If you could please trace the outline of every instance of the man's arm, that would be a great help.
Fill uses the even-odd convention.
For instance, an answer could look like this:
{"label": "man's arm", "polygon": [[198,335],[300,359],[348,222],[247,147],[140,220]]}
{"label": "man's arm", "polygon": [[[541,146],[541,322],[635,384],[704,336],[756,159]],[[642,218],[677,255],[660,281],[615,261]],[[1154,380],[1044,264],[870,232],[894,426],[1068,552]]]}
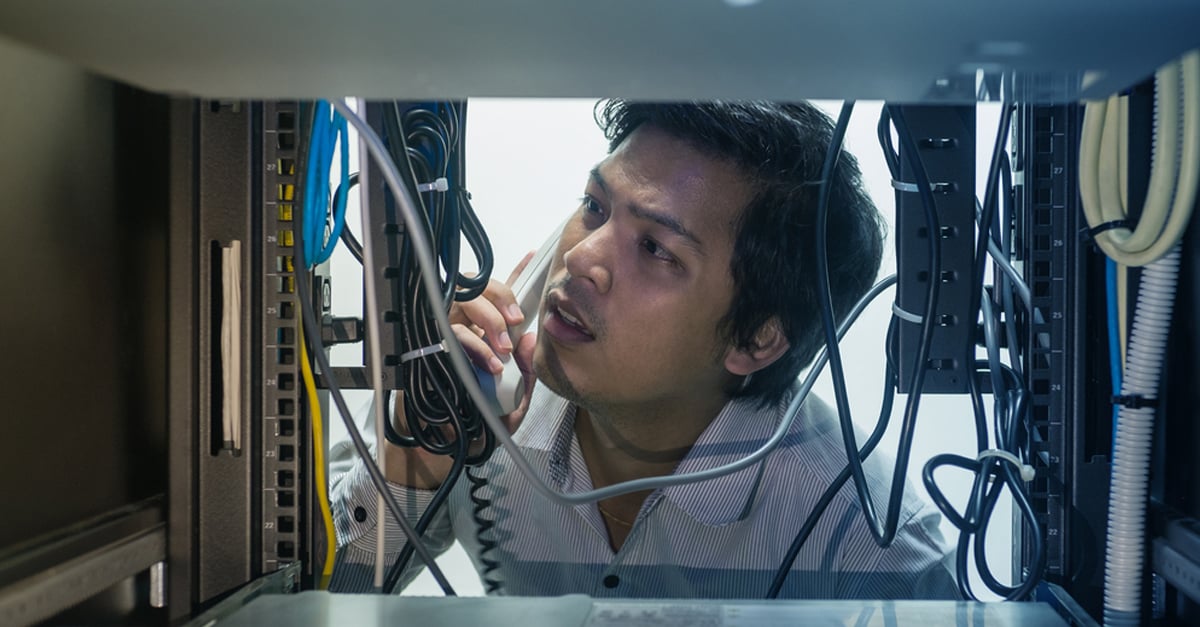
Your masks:
{"label": "man's arm", "polygon": [[[331,500],[338,547],[333,578],[329,584],[332,591],[366,591],[373,590],[376,554],[376,530],[380,521],[377,516],[377,492],[362,461],[351,450],[348,457],[331,464]],[[389,483],[388,487],[408,520],[413,526],[428,508],[436,492]],[[421,540],[434,555],[440,555],[455,542],[448,509],[443,507],[435,514]],[[390,567],[398,555],[407,538],[395,520],[385,510],[384,519],[386,565]],[[415,555],[406,566],[400,584],[405,587],[425,566]]]}
{"label": "man's arm", "polygon": [[[352,451],[336,448],[330,452],[331,500],[339,549],[330,588],[334,590],[365,590],[373,588],[376,555],[377,493],[364,464]],[[507,328],[522,321],[524,316],[517,306],[510,285],[492,280],[480,298],[455,305],[450,314],[455,335],[473,362],[494,372],[502,368],[501,360],[516,359],[525,374],[526,392],[519,408],[502,419],[511,431],[515,431],[526,411],[535,380],[532,374],[532,357],[536,338],[530,333],[513,342],[508,336]],[[413,525],[429,507],[438,488],[447,480],[453,465],[451,456],[433,454],[421,448],[405,448],[382,442],[385,449],[384,475],[404,514]],[[436,554],[443,552],[453,543],[454,538],[448,511],[444,505],[434,516],[421,540]],[[389,516],[384,520],[385,546],[388,564],[395,559],[407,539],[396,521]],[[401,580],[405,586],[419,573],[423,565],[415,559],[407,564]],[[395,427],[402,432],[408,431],[402,403],[397,401],[393,410]],[[509,283],[518,275],[530,257],[526,257],[509,278]],[[375,415],[372,404],[367,422]],[[374,431],[369,424],[365,431]]]}

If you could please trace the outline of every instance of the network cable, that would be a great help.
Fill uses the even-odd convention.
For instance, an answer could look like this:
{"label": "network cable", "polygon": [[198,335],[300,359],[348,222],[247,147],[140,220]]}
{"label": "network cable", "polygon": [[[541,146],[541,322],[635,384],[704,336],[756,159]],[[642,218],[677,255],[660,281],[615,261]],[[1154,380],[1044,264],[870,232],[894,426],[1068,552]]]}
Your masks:
{"label": "network cable", "polygon": [[[350,190],[359,184],[359,173],[351,173],[346,182],[338,187],[334,197],[334,211],[335,215],[341,211],[344,216],[345,206],[345,200]],[[363,258],[362,245],[354,235],[351,229],[348,226],[343,228],[340,234],[340,239],[342,243],[359,264],[363,264]],[[337,199],[343,199],[339,207]]]}
{"label": "network cable", "polygon": [[326,589],[332,577],[335,559],[336,537],[329,500],[328,482],[326,477],[327,467],[325,460],[324,429],[320,404],[317,394],[317,388],[310,363],[303,331],[298,339],[302,377],[312,417],[312,430],[314,477],[319,509],[325,534],[325,551],[324,562],[319,584],[319,589]]}
{"label": "network cable", "polygon": [[[457,421],[451,421],[448,427],[452,429],[454,449],[452,453],[453,464],[447,477],[438,488],[422,515],[418,519],[414,528],[419,538],[423,536],[429,525],[443,506],[464,470],[467,457],[467,439],[463,437]],[[395,594],[399,592],[402,576],[416,547],[417,538],[410,537],[389,569],[382,587],[384,594]]]}
{"label": "network cable", "polygon": [[[1018,368],[1016,313],[1013,296],[1018,296],[1027,310],[1032,310],[1032,300],[1028,286],[1009,260],[1011,245],[1010,227],[1000,224],[999,198],[1004,198],[1005,216],[1011,221],[1011,170],[1005,149],[1012,108],[1006,105],[1001,113],[1000,124],[989,167],[984,202],[977,205],[979,230],[972,278],[972,307],[977,312],[983,309],[989,361],[982,365],[992,374],[992,385],[996,405],[996,437],[999,449],[988,450],[986,418],[975,370],[967,379],[974,414],[980,459],[975,460],[949,455],[936,456],[926,465],[923,475],[927,490],[948,520],[961,530],[956,566],[957,582],[964,597],[973,599],[966,567],[971,538],[975,538],[974,554],[976,567],[985,583],[993,592],[1008,598],[1025,597],[1039,581],[1045,562],[1044,543],[1023,483],[1016,476],[1016,470],[997,459],[1025,461],[1009,450],[1024,454],[1016,433],[1020,417],[1027,416],[1026,406],[1028,397],[1024,392],[1019,375],[999,362],[998,345],[998,324],[990,302],[981,299],[985,255],[989,255],[1000,271],[1001,299],[1004,303],[1004,330],[1012,359]],[[1016,588],[1004,586],[990,573],[983,548],[988,522],[1004,486],[1008,486],[1025,521],[1030,525],[1035,567],[1024,583]],[[933,470],[947,463],[976,472],[966,514],[959,514],[942,495],[933,479]],[[893,177],[897,176],[900,161],[892,145],[890,122],[893,108],[884,109],[877,127],[878,137]],[[998,477],[1002,480],[986,490],[987,478]],[[968,346],[968,363],[975,363],[973,346]],[[897,119],[898,134],[903,142],[907,135]],[[1001,372],[1007,372],[1008,385],[1002,383]],[[992,235],[998,232],[1000,243]]]}
{"label": "network cable", "polygon": [[[847,464],[821,495],[791,543],[773,579],[765,598],[774,599],[778,597],[799,553],[836,495],[845,484],[851,474],[851,466]],[[875,427],[858,454],[859,462],[865,461],[882,438],[888,426],[893,407],[896,383],[896,369],[891,349],[893,345],[896,322],[894,315],[889,325],[885,342],[886,368],[884,379],[884,394]],[[875,286],[860,302],[847,318],[851,321],[856,319],[864,307],[886,288],[895,284],[896,276],[892,275]]]}
{"label": "network cable", "polygon": [[[971,311],[982,313],[987,362],[975,363],[973,344],[967,347],[967,363],[976,364],[967,380],[976,428],[978,457],[973,459],[947,454],[935,456],[926,464],[922,478],[931,497],[950,523],[960,530],[956,570],[961,593],[967,598],[976,598],[970,588],[967,567],[968,555],[974,554],[976,568],[987,587],[993,592],[1008,599],[1025,598],[1039,582],[1046,563],[1045,545],[1024,483],[1032,479],[1032,468],[1028,467],[1028,438],[1020,439],[1018,427],[1028,422],[1028,395],[1015,368],[1020,367],[1016,345],[1016,313],[1012,298],[1015,292],[1031,312],[1032,304],[1028,288],[1009,260],[1011,245],[1010,224],[1000,225],[999,196],[1003,193],[1007,216],[1011,216],[1008,191],[1011,184],[1011,173],[1005,146],[1013,108],[1009,105],[1003,105],[985,186],[985,196],[977,214],[978,236],[971,280]],[[1032,547],[1033,565],[1023,584],[1015,587],[1004,586],[994,577],[987,565],[984,545],[988,524],[995,506],[1005,486],[1009,489],[1026,525]],[[944,465],[952,465],[974,472],[975,477],[965,513],[959,514],[942,495],[933,478],[934,470]],[[1004,329],[1014,367],[1010,368],[1000,362],[999,349],[1000,324],[994,311],[992,298],[984,295],[983,286],[985,256],[989,254],[999,269],[1000,300],[1004,302]],[[987,419],[978,377],[981,371],[990,375],[994,404],[996,449],[988,448]],[[988,488],[988,479],[1000,478]]]}
{"label": "network cable", "polygon": [[[346,198],[349,187],[348,127],[345,120],[331,110],[327,102],[319,100],[315,105],[305,170],[307,174],[301,206],[303,239],[306,243],[305,258],[315,266],[329,259],[344,227]],[[331,207],[329,197],[329,177],[334,152],[340,141],[340,175],[341,181]],[[326,227],[330,232],[326,241]]]}
{"label": "network cable", "polygon": [[[921,324],[921,340],[914,359],[914,376],[908,395],[885,517],[882,523],[878,519],[869,489],[855,436],[844,374],[834,331],[834,314],[829,281],[826,230],[829,189],[841,144],[853,107],[853,101],[844,102],[823,166],[821,185],[819,193],[816,232],[816,250],[819,305],[833,380],[837,409],[848,463],[860,506],[873,539],[881,547],[890,546],[898,530],[906,476],[915,428],[926,364],[934,326],[932,322],[938,298],[941,261],[938,238],[930,236],[930,265],[927,298]],[[930,184],[901,110],[891,105],[885,105],[885,111],[895,123],[904,149],[913,156],[912,161],[916,184],[921,195],[928,231],[931,235],[940,231]]]}
{"label": "network cable", "polygon": [[[387,487],[386,479],[372,458],[368,447],[354,422],[339,385],[330,374],[332,370],[323,348],[319,325],[312,307],[313,300],[309,283],[309,265],[305,247],[306,229],[300,229],[297,234],[298,239],[295,248],[297,272],[296,283],[302,320],[302,329],[313,349],[312,353],[349,434],[356,451],[362,460],[369,477],[390,512],[411,542],[415,550],[445,593],[452,596],[454,591],[432,555],[424,545],[419,542],[418,535],[403,513],[394,496]],[[369,297],[375,290],[372,274],[367,273]],[[302,177],[322,176],[322,171],[304,171]],[[364,223],[369,222],[369,208],[363,206]],[[382,399],[381,385],[376,385],[377,402]],[[334,101],[334,107],[341,107],[348,111],[344,103]],[[371,311],[367,311],[368,324],[372,321]],[[378,365],[382,361],[377,358],[372,361]],[[316,115],[320,115],[321,108],[318,104]],[[377,365],[373,372],[380,373]],[[370,246],[368,237],[366,247]]]}
{"label": "network cable", "polygon": [[[416,525],[417,534],[422,534],[445,503],[466,468],[484,463],[495,449],[495,439],[479,415],[479,411],[454,374],[444,352],[428,348],[441,346],[441,339],[430,312],[435,308],[448,312],[453,302],[478,297],[489,281],[492,264],[491,245],[477,220],[465,189],[465,108],[451,103],[417,106],[402,111],[401,103],[389,103],[384,114],[385,134],[393,163],[404,163],[405,184],[422,212],[421,228],[435,245],[443,274],[439,301],[430,301],[421,289],[420,276],[409,234],[401,246],[399,264],[392,279],[402,295],[398,327],[404,355],[421,354],[416,358],[400,358],[405,392],[401,403],[408,434],[400,434],[388,420],[384,425],[386,438],[395,445],[420,448],[453,458],[452,468]],[[388,594],[398,591],[400,579],[411,557],[413,546],[408,542],[388,571],[383,588]],[[460,241],[464,238],[470,243],[481,271],[469,278],[459,271]],[[478,492],[486,480],[472,476],[471,498],[476,509],[476,522],[482,526],[482,512],[490,503]]]}
{"label": "network cable", "polygon": [[1120,96],[1088,104],[1085,109],[1080,148],[1080,199],[1095,242],[1107,256],[1126,266],[1143,266],[1165,255],[1179,242],[1189,222],[1200,177],[1200,50],[1184,54],[1180,62],[1164,65],[1155,73],[1155,133],[1149,187],[1144,205],[1136,226],[1128,224],[1128,211],[1121,182],[1125,161],[1122,130],[1127,124],[1126,106]]}
{"label": "network cable", "polygon": [[[1179,241],[1190,220],[1200,182],[1200,50],[1185,54],[1179,62],[1165,65],[1155,73],[1155,132],[1149,187],[1136,227],[1128,223],[1123,172],[1128,158],[1124,139],[1127,122],[1124,101],[1119,97],[1086,105],[1080,151],[1080,197],[1093,239],[1105,255],[1122,266],[1144,266],[1127,351],[1122,321],[1115,330],[1120,351],[1111,350],[1111,358],[1124,364],[1123,373],[1114,366],[1113,375],[1120,378],[1120,393],[1113,400],[1118,409],[1115,418],[1105,558],[1104,623],[1137,625],[1141,619],[1142,568],[1145,558],[1145,509],[1157,398],[1180,264]],[[1123,269],[1110,267],[1106,273],[1109,291],[1121,291]],[[1110,314],[1110,346],[1113,320]]]}

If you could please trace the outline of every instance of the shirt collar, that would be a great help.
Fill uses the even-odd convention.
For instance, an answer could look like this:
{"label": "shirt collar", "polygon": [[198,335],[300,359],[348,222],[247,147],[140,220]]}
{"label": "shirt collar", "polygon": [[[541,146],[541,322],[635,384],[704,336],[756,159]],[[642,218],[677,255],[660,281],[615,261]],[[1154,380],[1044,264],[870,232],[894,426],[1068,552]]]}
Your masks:
{"label": "shirt collar", "polygon": [[[529,410],[515,441],[523,448],[545,452],[547,479],[555,489],[573,491],[591,489],[591,482],[578,450],[574,430],[575,406],[539,384],[535,388]],[[780,403],[761,409],[753,399],[732,399],[703,432],[675,470],[675,474],[690,473],[718,467],[737,461],[757,450],[772,435],[792,396],[788,394]],[[666,498],[701,524],[716,526],[731,524],[748,515],[761,481],[763,465],[761,461],[738,471],[710,480],[665,488],[650,498]],[[798,419],[793,425],[793,431],[802,421]]]}
{"label": "shirt collar", "polygon": [[[704,471],[738,461],[757,450],[770,438],[787,403],[787,398],[779,405],[760,408],[754,399],[732,399],[703,432],[675,470],[675,474]],[[711,526],[727,525],[742,519],[749,513],[762,479],[763,462],[759,461],[735,472],[710,480],[668,487],[662,490],[662,495],[700,523]]]}
{"label": "shirt collar", "polygon": [[[513,439],[523,450],[542,452],[545,465],[546,479],[550,486],[560,491],[579,491],[578,486],[579,463],[573,463],[571,452],[574,444],[574,425],[575,407],[566,400],[551,391],[539,382],[534,389],[526,415]],[[585,466],[581,476],[590,486],[590,480],[587,475]]]}

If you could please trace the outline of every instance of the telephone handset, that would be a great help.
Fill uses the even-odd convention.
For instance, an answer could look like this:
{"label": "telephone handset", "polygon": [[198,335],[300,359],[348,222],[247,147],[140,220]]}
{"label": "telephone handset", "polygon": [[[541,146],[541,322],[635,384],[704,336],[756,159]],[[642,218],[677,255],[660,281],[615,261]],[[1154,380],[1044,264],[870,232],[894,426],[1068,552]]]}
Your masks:
{"label": "telephone handset", "polygon": [[[509,328],[509,334],[515,345],[537,319],[542,296],[552,260],[566,222],[557,228],[536,253],[511,286],[517,303],[526,316],[521,324]],[[524,395],[524,387],[521,373],[514,357],[505,362],[503,372],[495,375],[477,367],[476,371],[481,387],[496,399],[496,412],[502,416],[510,413],[518,407]]]}

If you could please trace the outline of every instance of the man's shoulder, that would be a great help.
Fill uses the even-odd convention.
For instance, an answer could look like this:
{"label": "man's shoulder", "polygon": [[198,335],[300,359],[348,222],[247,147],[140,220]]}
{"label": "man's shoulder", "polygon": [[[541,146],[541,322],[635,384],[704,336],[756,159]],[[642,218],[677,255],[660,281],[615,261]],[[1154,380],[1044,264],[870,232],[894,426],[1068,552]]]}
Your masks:
{"label": "man's shoulder", "polygon": [[[765,479],[771,483],[786,482],[791,485],[776,485],[776,488],[806,500],[814,493],[821,494],[846,468],[848,459],[839,416],[835,407],[811,391],[803,401],[797,416],[767,469]],[[880,446],[862,463],[871,494],[877,498],[887,498],[895,470],[894,451],[883,450]],[[909,484],[901,511],[901,522],[912,520],[919,514],[932,512],[932,507]],[[853,482],[850,478],[834,497],[834,501],[855,510],[861,510]],[[861,449],[868,436],[860,427],[855,427],[855,445]]]}

